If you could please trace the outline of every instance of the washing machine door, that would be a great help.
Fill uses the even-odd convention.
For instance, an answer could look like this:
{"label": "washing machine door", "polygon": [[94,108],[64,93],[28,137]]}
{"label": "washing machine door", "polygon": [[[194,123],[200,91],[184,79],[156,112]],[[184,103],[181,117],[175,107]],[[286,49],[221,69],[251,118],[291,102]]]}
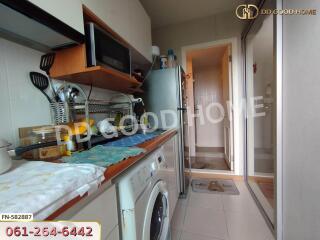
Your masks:
{"label": "washing machine door", "polygon": [[169,228],[169,209],[168,192],[165,181],[158,181],[155,185],[150,195],[149,201],[147,205],[146,213],[144,222],[143,231],[143,236],[142,240],[166,240]]}

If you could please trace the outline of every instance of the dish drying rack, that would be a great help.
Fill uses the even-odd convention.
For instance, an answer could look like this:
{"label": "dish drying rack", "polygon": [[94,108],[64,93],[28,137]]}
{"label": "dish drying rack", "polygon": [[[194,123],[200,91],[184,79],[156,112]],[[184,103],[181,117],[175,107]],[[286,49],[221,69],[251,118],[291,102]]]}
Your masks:
{"label": "dish drying rack", "polygon": [[128,115],[133,116],[133,104],[131,101],[123,102],[117,102],[101,100],[90,100],[82,103],[58,102],[52,103],[50,104],[51,116],[52,122],[57,125],[66,124],[71,122],[75,122],[80,119],[85,119],[89,122],[90,114],[105,114],[107,118],[114,119],[119,112],[123,116]]}
{"label": "dish drying rack", "polygon": [[94,114],[101,113],[106,114],[108,118],[113,118],[117,115],[116,114],[120,112],[123,116],[128,115],[133,115],[133,107],[132,102],[115,102],[111,101],[95,100],[91,100],[89,103],[89,113]]}
{"label": "dish drying rack", "polygon": [[82,116],[82,118],[85,117],[85,119],[89,120],[89,104],[87,100],[86,102],[82,103],[59,102],[50,103],[50,109],[51,117],[53,124],[58,125],[68,124],[68,123],[77,121],[79,117],[79,113],[81,112]]}

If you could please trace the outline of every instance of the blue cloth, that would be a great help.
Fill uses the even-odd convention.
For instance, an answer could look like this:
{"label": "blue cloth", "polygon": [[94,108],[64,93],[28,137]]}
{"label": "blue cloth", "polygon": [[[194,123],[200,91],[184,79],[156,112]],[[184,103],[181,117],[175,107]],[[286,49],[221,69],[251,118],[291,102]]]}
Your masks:
{"label": "blue cloth", "polygon": [[115,141],[104,144],[104,146],[108,146],[125,147],[129,147],[136,146],[144,142],[152,139],[156,137],[162,133],[162,131],[157,131],[153,132],[144,134],[136,134],[131,136],[127,136]]}
{"label": "blue cloth", "polygon": [[81,152],[74,153],[71,157],[63,157],[62,160],[67,163],[79,164],[84,163],[90,163],[98,166],[105,167],[115,164],[123,160],[133,156],[136,156],[146,151],[141,148],[131,147],[133,148],[125,147],[120,147],[106,146],[98,145],[89,150]]}

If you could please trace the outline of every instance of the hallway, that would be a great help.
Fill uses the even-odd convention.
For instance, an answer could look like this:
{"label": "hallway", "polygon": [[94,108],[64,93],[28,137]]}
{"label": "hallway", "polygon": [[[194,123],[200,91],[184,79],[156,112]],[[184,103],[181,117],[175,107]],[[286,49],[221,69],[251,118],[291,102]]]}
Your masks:
{"label": "hallway", "polygon": [[273,240],[274,238],[266,223],[255,204],[244,182],[240,181],[235,181],[240,195],[207,194],[203,193],[197,193],[190,191],[187,199],[180,199],[178,203],[171,223],[172,233],[172,240]]}

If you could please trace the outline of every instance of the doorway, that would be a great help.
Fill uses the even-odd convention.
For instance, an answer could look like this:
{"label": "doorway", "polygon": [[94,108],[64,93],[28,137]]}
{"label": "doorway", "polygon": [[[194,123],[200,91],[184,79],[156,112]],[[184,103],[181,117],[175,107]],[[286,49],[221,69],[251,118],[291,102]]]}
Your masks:
{"label": "doorway", "polygon": [[215,44],[186,51],[186,57],[188,77],[192,79],[192,87],[189,83],[189,95],[194,97],[188,102],[189,112],[189,123],[193,131],[194,152],[190,157],[191,169],[196,170],[223,171],[234,171],[233,148],[233,132],[232,109],[231,111],[233,93],[232,92],[232,45],[229,41],[224,43]]}

